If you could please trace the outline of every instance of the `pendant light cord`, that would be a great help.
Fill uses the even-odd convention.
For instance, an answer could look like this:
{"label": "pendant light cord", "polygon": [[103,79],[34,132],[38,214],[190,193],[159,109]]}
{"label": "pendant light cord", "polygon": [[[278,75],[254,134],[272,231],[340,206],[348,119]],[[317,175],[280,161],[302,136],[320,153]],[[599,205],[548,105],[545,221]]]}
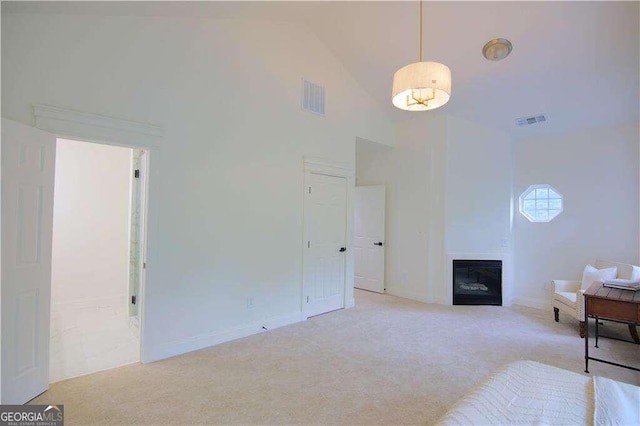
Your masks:
{"label": "pendant light cord", "polygon": [[423,2],[424,1],[420,0],[420,29],[419,58],[419,62],[423,62],[423,9]]}

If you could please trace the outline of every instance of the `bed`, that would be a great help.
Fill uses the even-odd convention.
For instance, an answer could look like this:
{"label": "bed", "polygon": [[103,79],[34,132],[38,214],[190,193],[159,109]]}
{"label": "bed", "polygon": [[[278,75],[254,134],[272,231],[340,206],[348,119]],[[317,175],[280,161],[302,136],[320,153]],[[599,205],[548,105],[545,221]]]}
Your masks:
{"label": "bed", "polygon": [[640,425],[640,387],[627,384],[600,377],[586,376],[532,361],[518,361],[500,369],[459,401],[437,424],[442,425],[501,425],[524,424],[574,425]]}

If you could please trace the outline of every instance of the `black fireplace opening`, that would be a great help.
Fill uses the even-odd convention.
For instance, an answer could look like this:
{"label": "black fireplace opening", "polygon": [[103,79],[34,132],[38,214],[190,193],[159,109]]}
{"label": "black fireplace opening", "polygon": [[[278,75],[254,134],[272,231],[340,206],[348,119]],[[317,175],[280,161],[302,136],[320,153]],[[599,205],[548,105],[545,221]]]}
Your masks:
{"label": "black fireplace opening", "polygon": [[453,305],[502,305],[502,260],[453,260]]}

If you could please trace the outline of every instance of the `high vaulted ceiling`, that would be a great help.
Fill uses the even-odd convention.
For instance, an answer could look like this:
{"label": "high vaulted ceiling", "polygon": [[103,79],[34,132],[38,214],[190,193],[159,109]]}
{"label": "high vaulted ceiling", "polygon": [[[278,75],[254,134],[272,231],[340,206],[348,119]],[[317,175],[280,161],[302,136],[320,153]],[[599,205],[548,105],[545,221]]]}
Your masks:
{"label": "high vaulted ceiling", "polygon": [[[450,102],[438,110],[420,113],[400,111],[391,106],[391,87],[393,74],[400,67],[418,60],[419,8],[417,1],[360,2],[298,2],[48,2],[3,3],[3,13],[19,12],[158,16],[187,16],[207,18],[259,19],[298,22],[309,27],[335,54],[361,85],[394,121],[418,118],[424,114],[448,114],[501,129],[517,138],[534,134],[578,131],[600,126],[640,121],[640,2],[555,2],[479,2],[424,2],[424,60],[443,62],[452,70],[452,96]],[[486,61],[480,52],[485,42],[498,37],[507,38],[513,43],[513,53],[501,62]],[[515,125],[515,118],[547,113],[549,122],[520,128]]]}

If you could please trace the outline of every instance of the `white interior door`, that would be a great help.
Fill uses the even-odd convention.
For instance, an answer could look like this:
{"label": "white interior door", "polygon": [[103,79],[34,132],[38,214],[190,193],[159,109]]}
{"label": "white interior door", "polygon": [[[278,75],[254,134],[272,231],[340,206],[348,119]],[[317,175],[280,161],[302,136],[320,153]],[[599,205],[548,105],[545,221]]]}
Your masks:
{"label": "white interior door", "polygon": [[307,177],[307,188],[305,202],[305,231],[306,241],[304,265],[304,311],[307,317],[339,309],[344,307],[344,296],[346,256],[346,215],[347,179],[340,177],[309,173]]}
{"label": "white interior door", "polygon": [[56,139],[52,134],[2,118],[2,296],[2,332],[1,336],[2,356],[2,404],[23,404],[48,389],[49,377],[49,345],[52,237],[54,173]]}
{"label": "white interior door", "polygon": [[385,251],[384,243],[385,229],[385,186],[380,184],[375,186],[364,186],[355,188],[354,265],[354,287],[362,289],[381,293],[385,292],[384,281],[384,273]]}

